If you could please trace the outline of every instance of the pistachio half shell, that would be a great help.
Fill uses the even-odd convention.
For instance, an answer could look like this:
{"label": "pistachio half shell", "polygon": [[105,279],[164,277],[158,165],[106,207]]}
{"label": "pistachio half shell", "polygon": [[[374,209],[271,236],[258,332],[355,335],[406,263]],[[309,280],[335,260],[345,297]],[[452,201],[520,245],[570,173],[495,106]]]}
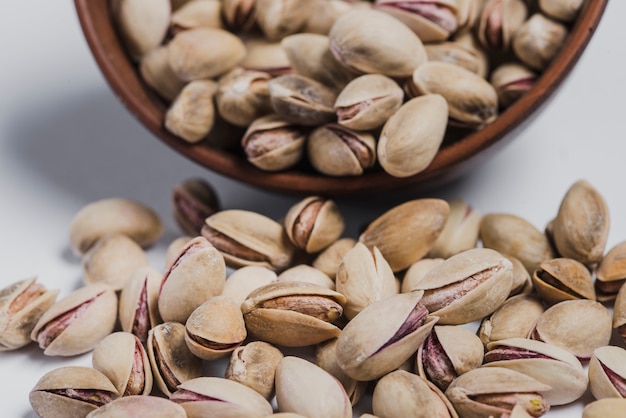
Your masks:
{"label": "pistachio half shell", "polygon": [[566,258],[555,258],[557,259],[547,260],[541,263],[533,275],[533,280],[535,288],[538,294],[543,301],[550,305],[557,303],[564,300],[583,299],[595,300],[596,296],[593,284],[593,280],[590,272],[583,264],[575,260]]}
{"label": "pistachio half shell", "polygon": [[626,240],[617,244],[606,253],[600,262],[595,272],[596,279],[595,284],[596,292],[599,300],[613,299],[616,295],[626,280]]}
{"label": "pistachio half shell", "polygon": [[594,351],[589,363],[588,372],[591,392],[596,399],[609,398],[626,398],[626,350],[620,347],[614,346],[604,346],[598,348]]}

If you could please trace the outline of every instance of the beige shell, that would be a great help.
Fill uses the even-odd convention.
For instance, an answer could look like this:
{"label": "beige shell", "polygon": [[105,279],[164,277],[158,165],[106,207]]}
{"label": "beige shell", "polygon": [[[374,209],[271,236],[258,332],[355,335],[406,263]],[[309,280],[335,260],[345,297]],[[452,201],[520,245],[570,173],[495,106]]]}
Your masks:
{"label": "beige shell", "polygon": [[204,224],[204,220],[209,216],[218,211],[221,207],[218,195],[214,187],[207,181],[199,177],[192,177],[181,181],[174,186],[171,193],[171,200],[174,218],[182,231],[192,237],[199,235]]}
{"label": "beige shell", "polygon": [[479,40],[486,49],[507,51],[516,32],[526,19],[528,13],[527,6],[524,0],[487,0],[482,11],[477,31]]}
{"label": "beige shell", "polygon": [[213,80],[194,80],[184,87],[168,109],[165,115],[164,125],[168,131],[180,137],[189,143],[196,143],[204,139],[212,131],[215,121],[214,96],[218,85]]}
{"label": "beige shell", "polygon": [[222,0],[222,11],[224,19],[229,27],[235,30],[244,32],[250,29],[255,23],[255,7],[256,0]]}
{"label": "beige shell", "polygon": [[314,267],[304,264],[300,264],[283,271],[278,277],[278,281],[297,281],[311,283],[318,286],[325,287],[331,290],[336,290],[335,282],[331,279],[322,271]]}
{"label": "beige shell", "polygon": [[495,88],[498,95],[498,99],[501,106],[508,107],[532,88],[538,76],[534,71],[522,64],[517,62],[508,62],[500,65],[491,72],[490,81]]}
{"label": "beige shell", "polygon": [[564,300],[585,299],[595,300],[596,296],[591,274],[585,266],[576,260],[565,258],[557,258],[542,262],[537,270],[533,273],[533,281],[536,292],[543,301],[549,305],[552,305]]}
{"label": "beige shell", "polygon": [[626,286],[622,286],[616,297],[614,304],[613,312],[613,316],[612,320],[613,328],[619,328],[620,335],[626,340],[626,331],[623,327],[626,323]]}
{"label": "beige shell", "polygon": [[339,238],[344,231],[345,225],[343,217],[337,206],[333,200],[324,198],[317,196],[310,196],[300,201],[291,207],[285,216],[284,224],[287,235],[295,246],[304,250],[308,253],[315,253],[321,251]]}
{"label": "beige shell", "polygon": [[417,285],[430,270],[445,260],[442,258],[424,258],[417,261],[410,266],[407,270],[402,281],[401,290],[402,293],[406,293],[415,289]]}
{"label": "beige shell", "polygon": [[468,46],[460,42],[451,41],[443,42],[427,44],[425,46],[429,61],[447,62],[459,66],[479,75],[484,78],[484,69],[487,64],[485,62],[485,56],[476,49]]}
{"label": "beige shell", "polygon": [[173,11],[171,18],[171,27],[175,31],[190,29],[200,27],[219,28],[223,27],[221,11],[222,5],[220,0],[196,0],[190,1]]}
{"label": "beige shell", "polygon": [[608,300],[613,299],[626,280],[626,241],[622,241],[610,249],[604,256],[597,267],[595,271],[596,280],[595,285],[598,300]]}
{"label": "beige shell", "polygon": [[[449,38],[457,29],[459,25],[458,18],[458,9],[456,0],[437,0],[427,2],[426,10],[422,16],[419,6],[422,1],[418,0],[417,1],[399,2],[396,0],[376,0],[376,9],[387,13],[400,21],[411,29],[424,42],[432,42],[443,41]],[[401,7],[403,3],[413,5],[414,9],[405,7]],[[401,4],[400,8],[397,4]]]}
{"label": "beige shell", "polygon": [[255,6],[256,18],[256,22],[263,33],[269,40],[276,41],[281,39],[288,35],[298,32],[304,25],[306,20],[310,14],[310,6],[314,3],[313,0],[283,0],[279,1],[269,0],[256,0]]}
{"label": "beige shell", "polygon": [[126,49],[133,60],[138,61],[145,54],[160,45],[166,36],[170,21],[171,15],[171,6],[169,0],[114,0],[112,6],[112,15],[121,38]]}
{"label": "beige shell", "polygon": [[319,1],[313,2],[312,7],[303,27],[300,32],[327,35],[335,22],[340,16],[350,11],[355,7],[355,3],[351,3],[340,0],[330,0],[326,1]]}
{"label": "beige shell", "polygon": [[147,341],[148,331],[162,321],[158,309],[158,294],[160,289],[162,274],[152,267],[146,266],[140,268],[135,271],[122,290],[120,294],[119,307],[119,320],[122,330],[134,334],[143,342]]}
{"label": "beige shell", "polygon": [[115,400],[89,413],[86,418],[108,418],[148,416],[152,418],[187,418],[185,411],[180,405],[163,398],[155,396],[147,396],[136,395],[132,396],[126,396]]}
{"label": "beige shell", "polygon": [[139,65],[139,69],[142,79],[160,96],[169,102],[173,101],[184,87],[185,83],[176,76],[169,63],[169,54],[166,46],[159,46],[146,53],[141,59]]}
{"label": "beige shell", "polygon": [[566,26],[545,16],[540,13],[536,13],[522,24],[516,33],[512,43],[513,50],[519,59],[524,63],[537,70],[544,70],[550,63],[557,54],[564,43],[569,31]]}
{"label": "beige shell", "polygon": [[614,346],[604,346],[598,348],[594,351],[589,363],[588,372],[591,392],[596,399],[611,398],[626,398],[626,392],[624,383],[626,380],[626,350],[620,347]]}
{"label": "beige shell", "polygon": [[215,96],[215,100],[219,114],[222,118],[231,123],[238,126],[247,127],[255,120],[267,114],[271,113],[271,108],[268,83],[271,77],[268,73],[258,71],[246,70],[238,67],[221,77],[218,83],[218,88]]}
{"label": "beige shell", "polygon": [[323,272],[334,281],[338,268],[344,256],[357,242],[352,238],[341,238],[332,244],[316,256],[312,263],[312,266]]}
{"label": "beige shell", "polygon": [[532,292],[534,288],[533,283],[531,276],[520,260],[515,257],[509,255],[505,255],[511,262],[513,266],[513,282],[511,291],[510,296],[521,294],[527,294]]}
{"label": "beige shell", "polygon": [[125,332],[116,332],[107,336],[94,348],[92,356],[92,364],[95,369],[101,372],[110,379],[121,396],[148,395],[152,392],[153,378],[149,359],[141,342],[135,335]]}
{"label": "beige shell", "polygon": [[[373,221],[359,237],[359,241],[370,248],[377,247],[395,272],[405,269],[425,255],[432,247],[443,229],[447,220],[449,212],[449,205],[445,200],[424,198],[409,201],[396,206],[383,214]],[[406,240],[410,237],[412,245],[406,245]]]}
{"label": "beige shell", "polygon": [[167,248],[164,262],[165,261],[164,265],[167,266],[171,264],[177,257],[179,253],[185,246],[193,237],[185,235],[177,238],[170,242]]}
{"label": "beige shell", "polygon": [[240,306],[251,292],[261,287],[277,281],[278,279],[275,272],[265,267],[253,266],[247,266],[236,270],[227,278],[222,295],[231,298]]}
{"label": "beige shell", "polygon": [[473,28],[478,18],[484,4],[484,0],[457,0],[457,4],[458,12],[457,12],[459,28],[458,27],[457,33],[465,33],[470,32],[465,29],[469,29]]}
{"label": "beige shell", "polygon": [[539,7],[542,12],[551,17],[566,22],[570,22],[574,20],[582,7],[584,0],[539,0]]}
{"label": "beige shell", "polygon": [[279,42],[270,41],[265,38],[251,36],[243,40],[247,51],[246,55],[239,65],[247,70],[258,71],[264,72],[274,76],[291,73],[292,69],[287,55]]}
{"label": "beige shell", "polygon": [[232,380],[245,385],[253,389],[269,400],[273,398],[275,391],[275,371],[283,356],[282,352],[277,348],[270,344],[260,341],[255,341],[239,347],[234,350],[230,358],[229,364],[225,372],[225,378]]}
{"label": "beige shell", "polygon": [[449,200],[450,211],[447,222],[435,243],[427,255],[429,258],[448,258],[463,251],[476,247],[478,239],[480,222],[481,216],[477,211],[460,198]]}
{"label": "beige shell", "polygon": [[582,418],[621,418],[626,407],[626,399],[611,398],[607,398],[592,402],[585,406],[582,412]]}
{"label": "beige shell", "polygon": [[481,323],[478,332],[479,337],[485,346],[490,342],[516,337],[525,338],[529,335],[534,325],[544,312],[544,308],[541,302],[536,296],[532,295],[521,294],[509,298],[495,311],[488,317],[484,318]]}
{"label": "beige shell", "polygon": [[336,99],[335,91],[314,79],[296,74],[287,74],[276,77],[269,82],[270,99],[274,111],[283,118],[294,123],[305,126],[315,126],[333,121],[335,117],[333,106]]}
{"label": "beige shell", "polygon": [[336,350],[337,342],[337,338],[334,338],[316,346],[316,352],[315,359],[317,365],[338,380],[342,385],[352,405],[352,406],[356,405],[364,394],[368,386],[368,382],[358,381],[348,376],[341,368],[337,362]]}

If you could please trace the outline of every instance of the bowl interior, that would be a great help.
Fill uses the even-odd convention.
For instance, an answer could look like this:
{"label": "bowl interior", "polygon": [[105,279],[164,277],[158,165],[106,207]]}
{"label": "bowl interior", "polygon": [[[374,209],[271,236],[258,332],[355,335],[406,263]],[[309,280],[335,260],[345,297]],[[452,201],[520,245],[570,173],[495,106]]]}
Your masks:
{"label": "bowl interior", "polygon": [[396,178],[387,174],[379,168],[354,177],[330,177],[318,174],[304,164],[291,170],[275,173],[262,171],[248,163],[240,150],[224,144],[218,134],[198,144],[189,144],[168,132],[162,124],[167,105],[153,93],[142,81],[135,66],[128,57],[118,37],[110,15],[110,0],[75,0],[76,10],[85,36],[91,51],[106,79],[118,98],[137,119],[158,138],[176,151],[206,168],[239,181],[268,190],[290,193],[335,195],[360,194],[395,190],[410,187],[414,190],[431,188],[458,176],[493,153],[513,137],[509,133],[522,125],[557,88],[579,59],[600,21],[608,0],[586,1],[564,45],[552,63],[542,74],[532,89],[515,103],[499,115],[496,121],[477,131],[464,131],[448,133],[446,141],[428,168],[419,174],[405,178]]}

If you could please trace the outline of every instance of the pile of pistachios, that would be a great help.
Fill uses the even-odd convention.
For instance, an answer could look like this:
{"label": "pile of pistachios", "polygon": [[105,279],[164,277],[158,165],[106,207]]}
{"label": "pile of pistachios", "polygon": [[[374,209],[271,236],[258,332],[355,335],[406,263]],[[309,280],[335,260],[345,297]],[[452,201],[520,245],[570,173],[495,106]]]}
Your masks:
{"label": "pile of pistachios", "polygon": [[[222,208],[212,187],[201,179],[188,179],[173,190],[173,212],[184,235],[169,244],[164,272],[149,265],[143,248],[160,238],[164,225],[155,211],[136,201],[110,198],[89,204],[76,214],[70,227],[70,245],[83,261],[84,286],[61,298],[31,277],[0,290],[0,351],[15,350],[34,342],[49,356],[71,356],[92,352],[92,367],[66,366],[51,371],[34,383],[28,399],[39,417],[110,417],[133,416],[178,417],[266,417],[350,418],[366,392],[374,415],[381,418],[434,417],[540,417],[552,407],[573,403],[589,390],[597,400],[585,407],[583,418],[621,418],[626,407],[626,349],[609,343],[615,329],[615,340],[626,339],[626,241],[606,251],[610,215],[605,200],[594,187],[582,179],[571,186],[544,232],[517,215],[498,213],[480,215],[465,202],[426,198],[411,200],[389,209],[366,227],[357,240],[344,236],[344,218],[333,200],[316,196],[305,198],[288,209],[280,222],[255,212]],[[284,355],[292,347],[309,347],[310,356]],[[206,366],[218,371],[223,362],[222,375],[206,375]]]}
{"label": "pile of pistachios", "polygon": [[394,177],[408,177],[427,169],[443,144],[455,140],[446,135],[452,125],[468,133],[496,120],[499,111],[511,104],[531,88],[539,75],[557,55],[584,0],[387,0],[365,1],[331,0],[111,0],[113,19],[130,57],[136,62],[143,80],[168,104],[163,126],[184,141],[234,149],[260,170],[279,171],[305,166],[327,176],[353,176],[377,166]]}

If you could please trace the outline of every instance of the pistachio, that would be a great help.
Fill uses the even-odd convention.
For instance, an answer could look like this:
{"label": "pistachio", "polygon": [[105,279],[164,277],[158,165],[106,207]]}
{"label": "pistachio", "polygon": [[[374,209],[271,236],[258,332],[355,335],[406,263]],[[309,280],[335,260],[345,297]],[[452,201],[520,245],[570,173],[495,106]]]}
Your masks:
{"label": "pistachio", "polygon": [[513,282],[511,291],[510,296],[521,294],[527,294],[532,292],[534,288],[531,276],[520,260],[507,254],[507,257],[511,262],[513,266]]}
{"label": "pistachio", "polygon": [[255,10],[257,23],[264,35],[270,40],[276,41],[281,39],[300,30],[304,25],[306,20],[309,15],[309,5],[314,3],[312,0],[282,0],[278,1],[272,0],[256,0]]}
{"label": "pistachio", "polygon": [[206,219],[202,233],[222,254],[227,264],[232,267],[239,267],[249,265],[255,265],[269,268],[273,270],[283,270],[291,264],[294,248],[281,225],[275,221],[260,214],[242,210],[225,210],[217,213]]}
{"label": "pistachio", "polygon": [[539,7],[542,12],[555,19],[566,22],[571,22],[575,19],[583,5],[584,0],[539,0]]}
{"label": "pistachio", "polygon": [[398,20],[380,11],[359,9],[348,12],[337,19],[329,34],[330,47],[333,54],[338,61],[351,70],[360,73],[378,73],[392,77],[409,77],[415,69],[426,62],[427,58],[425,50],[419,37],[404,25],[398,24]]}
{"label": "pistachio", "polygon": [[185,409],[188,418],[244,416],[251,418],[259,418],[264,417],[272,413],[272,408],[268,401],[252,389],[232,380],[212,377],[199,377],[181,383],[176,391],[170,396],[170,400],[179,404]]}
{"label": "pistachio", "polygon": [[587,265],[595,264],[601,260],[608,236],[610,221],[608,207],[602,195],[590,184],[583,179],[573,184],[569,189],[561,202],[558,213],[554,221],[554,229],[553,236],[557,251],[563,257],[571,258]]}
{"label": "pistachio", "polygon": [[452,41],[426,44],[425,47],[429,61],[445,62],[459,66],[479,75],[484,77],[484,70],[486,65],[484,56],[479,50],[470,47],[460,42]]}
{"label": "pistachio", "polygon": [[362,381],[358,381],[348,376],[341,368],[337,362],[336,348],[337,344],[337,338],[334,338],[316,346],[316,364],[339,381],[343,387],[352,405],[352,406],[356,405],[367,389],[367,382]]}
{"label": "pistachio", "polygon": [[540,318],[544,311],[543,305],[536,296],[523,294],[509,298],[495,311],[490,316],[483,319],[478,330],[478,335],[485,346],[490,342],[518,337],[525,338],[528,336],[537,320]]}
{"label": "pistachio", "polygon": [[125,47],[132,59],[138,61],[145,54],[162,43],[165,37],[169,26],[171,14],[171,6],[169,0],[160,0],[156,1],[146,0],[115,0],[112,7],[114,20],[119,33]]}
{"label": "pistachio", "polygon": [[591,392],[596,399],[611,398],[626,398],[626,350],[616,346],[604,346],[598,348],[594,351],[589,363],[588,372]]}
{"label": "pistachio", "polygon": [[191,236],[196,236],[200,234],[205,219],[214,213],[220,210],[220,203],[217,195],[213,187],[206,181],[200,178],[190,178],[177,184],[174,188],[172,194],[172,201],[174,212],[174,218],[183,232]]}
{"label": "pistachio", "polygon": [[394,295],[369,305],[364,309],[347,324],[338,339],[336,350],[337,362],[343,371],[353,379],[364,381],[372,380],[382,376],[394,370],[412,356],[428,334],[439,318],[428,315],[428,311],[420,302],[423,292],[414,292]]}
{"label": "pistachio", "polygon": [[395,177],[408,177],[419,173],[427,168],[434,158],[444,138],[448,119],[448,104],[443,96],[436,94],[428,94],[412,99],[405,103],[388,119],[383,128],[377,146],[378,159],[382,167],[386,172]]}
{"label": "pistachio", "polygon": [[227,278],[222,295],[229,297],[239,305],[243,303],[250,293],[260,287],[276,282],[278,279],[275,272],[265,267],[255,266],[245,266],[235,271]]}
{"label": "pistachio", "polygon": [[283,271],[278,277],[278,281],[294,281],[305,282],[327,288],[331,290],[336,290],[335,282],[331,279],[322,271],[314,267],[304,264],[300,264]]}
{"label": "pistachio", "polygon": [[[449,212],[449,205],[445,200],[424,198],[409,201],[394,207],[374,220],[359,237],[359,241],[363,243],[370,248],[377,247],[394,272],[404,269],[427,254],[434,244],[445,225]],[[411,244],[407,245],[406,238],[411,236]]]}
{"label": "pistachio", "polygon": [[172,241],[168,246],[166,251],[165,260],[165,266],[167,266],[174,262],[180,252],[193,237],[184,235],[177,238]]}
{"label": "pistachio", "polygon": [[337,97],[334,107],[338,119],[338,123],[351,129],[360,130],[366,130],[375,129],[383,125],[396,110],[400,108],[404,94],[402,90],[394,80],[379,74],[367,74],[356,78],[348,83]]}
{"label": "pistachio", "polygon": [[592,402],[585,406],[582,413],[582,418],[620,418],[626,406],[626,400],[615,398],[607,398]]}
{"label": "pistachio", "polygon": [[484,0],[457,0],[457,11],[458,25],[457,34],[462,33],[469,33],[468,29],[473,29],[484,4]]}
{"label": "pistachio", "polygon": [[614,305],[612,323],[614,328],[618,330],[620,336],[626,341],[626,290],[626,286],[622,286],[616,297]]}
{"label": "pistachio", "polygon": [[172,13],[171,18],[171,26],[175,32],[199,27],[218,28],[222,28],[221,9],[222,5],[220,0],[195,0],[186,3]]}
{"label": "pistachio", "polygon": [[159,389],[166,395],[169,396],[185,381],[201,376],[202,372],[202,360],[191,353],[185,341],[185,326],[179,323],[173,322],[167,322],[158,325],[150,330],[147,343],[147,351],[153,374],[154,381]]}
{"label": "pistachio", "polygon": [[67,366],[52,370],[44,375],[35,385],[29,395],[29,401],[33,409],[39,417],[46,418],[84,417],[92,411],[105,404],[110,402],[119,396],[115,387],[106,376],[94,369],[80,366]]}
{"label": "pistachio", "polygon": [[349,319],[353,318],[366,307],[371,304],[397,293],[394,274],[389,265],[376,246],[370,250],[364,244],[359,242],[346,253],[338,269],[336,281],[337,291],[346,296],[346,303],[344,309],[345,316]]}
{"label": "pistachio", "polygon": [[351,238],[341,238],[329,246],[316,256],[312,263],[312,266],[325,273],[329,277],[334,280],[339,266],[344,256],[357,242]]}
{"label": "pistachio", "polygon": [[194,310],[186,321],[185,341],[190,351],[197,356],[205,360],[211,360],[228,355],[242,344],[247,335],[242,313],[237,302],[226,296],[217,296],[208,300]]}
{"label": "pistachio", "polygon": [[246,49],[242,41],[236,36],[222,29],[200,27],[183,31],[175,35],[168,45],[169,62],[173,71],[181,80],[190,81],[216,77],[229,71],[241,62],[246,54]]}
{"label": "pistachio", "polygon": [[0,352],[18,349],[27,345],[32,341],[30,336],[33,329],[41,317],[55,302],[59,290],[47,290],[45,286],[36,282],[36,278],[34,277],[16,282],[0,290]]}
{"label": "pistachio", "polygon": [[538,77],[536,73],[520,63],[512,62],[501,64],[501,65],[494,69],[491,75],[490,81],[496,90],[500,105],[504,107],[508,107],[533,87]]}
{"label": "pistachio", "polygon": [[497,252],[486,248],[475,248],[460,253],[449,258],[429,271],[414,289],[425,291],[421,302],[432,314],[440,317],[440,323],[453,325],[467,323],[481,319],[495,311],[506,299],[510,291],[512,280],[512,266],[510,261]]}
{"label": "pistachio", "polygon": [[177,77],[170,65],[168,50],[166,46],[158,46],[142,56],[139,66],[139,70],[142,78],[159,96],[169,102],[173,101],[184,87],[185,83]]}
{"label": "pistachio", "polygon": [[[278,407],[281,412],[292,412],[304,415],[310,418],[352,418],[352,410],[350,401],[341,384],[327,372],[312,363],[298,357],[288,356],[281,360],[276,370],[276,395]],[[320,403],[320,399],[325,400]]]}
{"label": "pistachio", "polygon": [[609,300],[615,298],[622,286],[626,281],[626,241],[622,241],[610,249],[603,257],[595,271],[596,280],[595,283],[595,288],[598,300]]}
{"label": "pistachio", "polygon": [[122,330],[134,334],[143,342],[147,342],[148,331],[162,321],[158,309],[158,295],[161,283],[162,276],[160,272],[149,266],[139,268],[135,271],[122,290],[120,294],[119,307],[119,319]]}
{"label": "pistachio", "polygon": [[541,394],[551,406],[568,404],[580,398],[587,389],[588,379],[585,371],[579,360],[565,349],[549,344],[524,338],[513,338],[504,340],[492,342],[487,345],[488,350],[485,356],[485,367],[502,367],[523,373],[551,387],[551,389]]}
{"label": "pistachio", "polygon": [[146,255],[142,248],[133,240],[127,236],[122,234],[117,233],[104,236],[95,243],[83,257],[83,279],[86,284],[104,283],[110,286],[115,290],[121,290],[132,275],[137,269],[148,264],[148,260]]}
{"label": "pistachio", "polygon": [[243,346],[238,347],[233,351],[225,373],[226,378],[240,383],[253,389],[269,400],[274,396],[274,387],[276,369],[283,356],[282,352],[277,348],[267,343],[260,341],[256,341]]}
{"label": "pistachio", "polygon": [[432,268],[444,261],[442,258],[424,258],[417,261],[410,266],[407,270],[402,281],[401,293],[406,293],[414,290],[417,285]]}
{"label": "pistachio", "polygon": [[163,276],[158,298],[159,313],[164,321],[172,321],[184,323],[192,312],[203,303],[212,297],[221,294],[224,287],[226,276],[226,268],[223,256],[205,237],[196,237],[187,243],[178,256],[168,267]]}
{"label": "pistachio", "polygon": [[269,74],[273,77],[292,73],[292,68],[286,53],[282,47],[280,42],[276,42],[270,41],[264,38],[254,37],[246,38],[244,43],[247,51],[246,55],[239,65],[246,70],[262,72]]}
{"label": "pistachio", "polygon": [[151,209],[141,203],[129,199],[114,198],[97,201],[89,204],[81,209],[74,217],[70,226],[70,244],[77,255],[83,255],[95,242],[106,234],[118,232],[130,237],[143,247],[150,245],[160,237],[163,231],[163,225],[157,214]]}
{"label": "pistachio", "polygon": [[150,394],[153,384],[153,380],[150,363],[146,352],[140,341],[135,335],[125,332],[115,332],[104,338],[94,349],[92,356],[93,367],[107,376],[114,385],[121,396],[144,395]]}
{"label": "pistachio", "polygon": [[481,218],[477,211],[461,199],[454,199],[449,201],[450,212],[444,228],[428,253],[428,257],[435,258],[448,258],[463,251],[468,250],[475,247],[478,240],[480,220]]}
{"label": "pistachio", "polygon": [[549,65],[560,49],[563,44],[568,33],[567,27],[539,13],[535,13],[526,21],[518,29],[512,42],[512,46],[515,53],[520,60],[527,65],[537,70],[543,70]]}
{"label": "pistachio", "polygon": [[204,139],[211,131],[214,125],[215,113],[213,100],[217,87],[216,83],[210,80],[196,80],[189,83],[184,87],[166,112],[164,124],[168,131],[180,137],[190,143],[196,143]]}
{"label": "pistachio", "polygon": [[335,115],[333,111],[333,105],[337,96],[332,90],[320,83],[310,78],[294,74],[290,75],[283,75],[271,80],[269,83],[270,98],[272,106],[278,115],[292,122],[306,126],[315,126],[333,121]]}
{"label": "pistachio", "polygon": [[444,97],[448,104],[449,122],[457,126],[472,128],[479,128],[494,121],[497,116],[498,105],[497,94],[493,86],[479,76],[459,66],[443,62],[429,62],[418,67],[413,73],[413,85],[419,94],[439,94]]}
{"label": "pistachio", "polygon": [[327,1],[317,1],[313,3],[312,8],[301,31],[305,33],[309,33],[327,35],[330,31],[332,26],[339,17],[356,7],[354,3],[347,2],[342,0],[329,0]]}
{"label": "pistachio", "polygon": [[364,132],[357,132],[336,124],[328,124],[315,129],[310,135],[307,142],[307,154],[310,162],[317,171],[330,176],[345,176],[360,175],[367,169],[373,167],[376,161],[376,141],[372,135]]}
{"label": "pistachio", "polygon": [[271,77],[268,73],[258,71],[246,70],[240,68],[236,68],[220,78],[215,98],[218,111],[220,115],[227,121],[235,125],[245,127],[251,124],[254,120],[271,112],[271,108],[268,83]]}
{"label": "pistachio", "polygon": [[336,205],[333,200],[324,198],[317,196],[310,196],[293,205],[286,214],[284,223],[286,232],[293,244],[297,247],[304,250],[308,253],[315,253],[320,251],[338,239],[343,232],[345,226],[343,218]]}
{"label": "pistachio", "polygon": [[255,24],[255,10],[256,0],[222,0],[222,10],[224,19],[227,25],[236,31],[247,31]]}
{"label": "pistachio", "polygon": [[588,299],[595,300],[596,297],[591,274],[584,265],[575,260],[564,258],[558,258],[550,260],[546,260],[539,265],[539,269],[534,272],[533,277],[535,288],[540,298],[546,303],[550,305],[557,303],[564,300],[583,299]]}
{"label": "pistachio", "polygon": [[345,296],[326,288],[303,282],[277,282],[262,287],[252,292],[241,306],[248,331],[267,342],[292,347],[305,346],[319,343],[339,335],[341,330],[331,323],[342,315],[345,302]]}
{"label": "pistachio", "polygon": [[103,284],[94,284],[76,290],[53,304],[39,319],[31,333],[31,339],[36,342],[44,350],[44,354],[50,356],[73,356],[90,351],[105,337],[113,331],[117,315],[117,298],[113,289]]}
{"label": "pistachio", "polygon": [[119,398],[89,413],[86,418],[105,418],[128,417],[150,416],[152,418],[186,418],[187,416],[182,407],[166,399],[155,396],[146,396],[134,395]]}
{"label": "pistachio", "polygon": [[[463,31],[458,33],[450,40],[461,46],[468,49],[472,54],[476,56],[476,71],[472,71],[483,78],[487,78],[488,73],[490,70],[490,62],[492,59],[472,31]],[[482,6],[483,0],[457,0],[460,1],[468,1],[473,2],[476,4],[480,3],[480,6],[473,6],[477,8]]]}
{"label": "pistachio", "polygon": [[526,4],[523,0],[487,0],[482,11],[477,32],[480,41],[486,49],[507,51],[516,32],[526,19],[528,12]]}
{"label": "pistachio", "polygon": [[396,0],[376,0],[375,6],[378,10],[383,11],[398,19],[416,33],[423,42],[427,42],[442,41],[447,39],[457,30],[458,26],[457,4],[456,0],[406,0],[402,1]]}

